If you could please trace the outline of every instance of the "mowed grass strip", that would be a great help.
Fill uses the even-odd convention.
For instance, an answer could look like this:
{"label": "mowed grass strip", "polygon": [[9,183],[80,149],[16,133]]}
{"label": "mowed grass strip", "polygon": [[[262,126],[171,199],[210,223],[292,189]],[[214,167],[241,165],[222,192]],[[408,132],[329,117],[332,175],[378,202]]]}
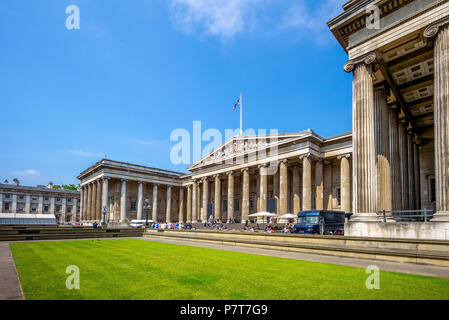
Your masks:
{"label": "mowed grass strip", "polygon": [[[380,290],[368,290],[365,285],[368,275],[363,268],[350,267],[256,255],[132,239],[118,239],[116,240],[89,240],[50,242],[10,243],[12,252],[26,299],[137,299],[142,300],[157,299],[186,300],[223,299],[281,299],[285,300],[334,299],[449,299],[449,279],[380,271]],[[80,270],[80,290],[67,290],[66,285],[66,267],[76,265]]]}

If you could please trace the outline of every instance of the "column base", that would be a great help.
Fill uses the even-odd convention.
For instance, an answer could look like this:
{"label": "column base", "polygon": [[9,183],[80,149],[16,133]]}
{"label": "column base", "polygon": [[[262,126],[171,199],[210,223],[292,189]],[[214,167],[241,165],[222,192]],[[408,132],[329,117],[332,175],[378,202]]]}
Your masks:
{"label": "column base", "polygon": [[357,213],[352,216],[349,221],[350,223],[353,222],[382,222],[382,219],[374,213]]}
{"label": "column base", "polygon": [[449,222],[449,211],[440,211],[439,213],[438,211],[430,221],[435,222]]}

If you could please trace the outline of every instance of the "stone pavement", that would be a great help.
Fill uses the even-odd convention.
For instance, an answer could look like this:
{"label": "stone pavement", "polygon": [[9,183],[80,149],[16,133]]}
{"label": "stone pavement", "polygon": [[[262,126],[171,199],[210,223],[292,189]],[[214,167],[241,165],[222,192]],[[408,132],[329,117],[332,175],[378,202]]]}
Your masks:
{"label": "stone pavement", "polygon": [[23,293],[18,276],[15,265],[10,248],[10,247],[8,242],[0,242],[0,300],[23,300],[24,298]]}
{"label": "stone pavement", "polygon": [[282,250],[254,248],[244,246],[224,245],[211,243],[172,239],[166,239],[158,237],[145,236],[144,238],[137,238],[152,241],[168,243],[223,250],[268,256],[292,259],[332,264],[365,268],[371,265],[376,265],[380,270],[437,277],[449,278],[449,268],[419,264],[391,262],[385,261],[343,257],[286,251]]}

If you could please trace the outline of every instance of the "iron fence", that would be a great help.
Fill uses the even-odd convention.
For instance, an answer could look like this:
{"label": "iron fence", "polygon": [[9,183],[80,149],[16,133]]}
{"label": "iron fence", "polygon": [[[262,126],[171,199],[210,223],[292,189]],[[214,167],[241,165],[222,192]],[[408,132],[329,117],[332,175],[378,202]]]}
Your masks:
{"label": "iron fence", "polygon": [[388,219],[392,219],[398,222],[428,222],[433,218],[434,210],[424,209],[422,210],[407,210],[385,211],[386,210],[377,212],[378,216],[383,219],[384,222],[387,222]]}

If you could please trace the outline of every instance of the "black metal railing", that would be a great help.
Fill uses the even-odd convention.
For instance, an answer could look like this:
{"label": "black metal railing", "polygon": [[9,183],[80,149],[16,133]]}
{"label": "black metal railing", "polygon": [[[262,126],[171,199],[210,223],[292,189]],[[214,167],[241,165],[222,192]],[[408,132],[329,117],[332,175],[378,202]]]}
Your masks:
{"label": "black metal railing", "polygon": [[429,222],[433,217],[435,211],[428,209],[421,210],[407,210],[385,211],[385,210],[377,212],[378,216],[386,223],[388,219],[392,219],[398,222]]}

